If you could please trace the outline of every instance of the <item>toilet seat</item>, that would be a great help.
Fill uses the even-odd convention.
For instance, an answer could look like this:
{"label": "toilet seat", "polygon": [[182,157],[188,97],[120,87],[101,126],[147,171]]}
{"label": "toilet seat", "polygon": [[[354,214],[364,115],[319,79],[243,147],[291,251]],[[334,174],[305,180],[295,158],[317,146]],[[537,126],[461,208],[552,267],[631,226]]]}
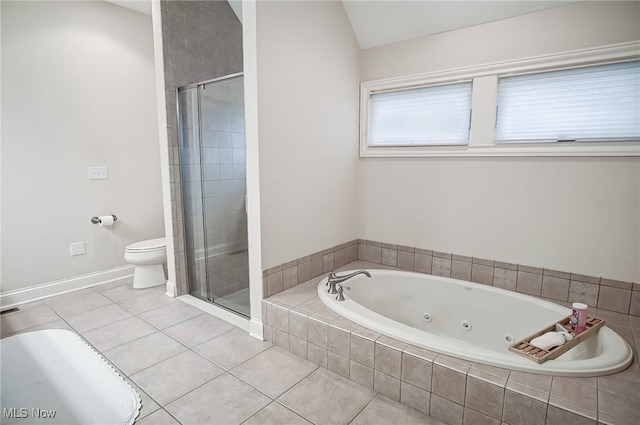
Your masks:
{"label": "toilet seat", "polygon": [[146,240],[128,245],[125,249],[126,252],[150,252],[155,251],[162,250],[166,249],[166,242],[165,238],[158,238],[156,239]]}

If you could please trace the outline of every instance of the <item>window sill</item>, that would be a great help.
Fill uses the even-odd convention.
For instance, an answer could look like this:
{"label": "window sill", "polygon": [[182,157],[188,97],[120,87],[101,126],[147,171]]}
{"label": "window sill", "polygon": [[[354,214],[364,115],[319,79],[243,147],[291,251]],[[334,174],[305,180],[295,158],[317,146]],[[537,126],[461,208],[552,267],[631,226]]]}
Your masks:
{"label": "window sill", "polygon": [[590,142],[588,143],[555,144],[514,144],[510,145],[476,144],[464,146],[447,146],[385,147],[361,147],[360,158],[379,157],[511,157],[640,157],[640,142],[612,143],[600,143]]}

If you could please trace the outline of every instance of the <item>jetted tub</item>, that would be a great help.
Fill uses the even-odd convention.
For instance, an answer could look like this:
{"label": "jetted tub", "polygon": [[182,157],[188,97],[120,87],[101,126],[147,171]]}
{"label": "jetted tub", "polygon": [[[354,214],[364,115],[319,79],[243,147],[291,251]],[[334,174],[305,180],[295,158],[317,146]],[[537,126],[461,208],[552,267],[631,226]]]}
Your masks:
{"label": "jetted tub", "polygon": [[[516,370],[547,375],[583,377],[611,374],[623,370],[632,362],[633,354],[625,340],[608,327],[603,326],[596,335],[589,338],[556,359],[538,364],[508,350],[510,345],[569,315],[571,310],[556,304],[515,292],[460,280],[410,272],[370,269],[371,278],[359,274],[343,283],[352,289],[344,291],[345,301],[337,301],[335,295],[327,294],[326,277],[318,283],[318,295],[322,302],[334,311],[350,320],[382,334],[425,349],[475,362]],[[345,275],[355,270],[349,270],[337,274]]]}

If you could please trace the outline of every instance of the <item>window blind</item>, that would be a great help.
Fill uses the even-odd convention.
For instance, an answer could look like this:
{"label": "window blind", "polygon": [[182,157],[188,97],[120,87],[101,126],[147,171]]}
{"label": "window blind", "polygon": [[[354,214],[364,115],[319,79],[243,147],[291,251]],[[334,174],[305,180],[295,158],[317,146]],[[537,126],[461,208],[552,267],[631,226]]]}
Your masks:
{"label": "window blind", "polygon": [[369,115],[368,146],[460,145],[464,145],[468,143],[470,120],[472,83],[469,81],[460,83],[376,93],[370,94]]}
{"label": "window blind", "polygon": [[500,78],[498,85],[498,106],[496,132],[496,143],[541,142],[554,142],[560,140],[593,141],[627,141],[640,139],[640,62],[630,62],[595,66],[509,77]]}

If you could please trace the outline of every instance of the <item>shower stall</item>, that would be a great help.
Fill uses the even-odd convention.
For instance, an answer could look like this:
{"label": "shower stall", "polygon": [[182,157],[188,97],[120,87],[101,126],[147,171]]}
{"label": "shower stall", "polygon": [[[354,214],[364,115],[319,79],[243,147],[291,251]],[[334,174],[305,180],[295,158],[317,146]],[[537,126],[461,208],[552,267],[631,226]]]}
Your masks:
{"label": "shower stall", "polygon": [[249,284],[246,197],[246,172],[243,75],[238,73],[178,89],[178,122],[184,229],[189,294],[249,318]]}

